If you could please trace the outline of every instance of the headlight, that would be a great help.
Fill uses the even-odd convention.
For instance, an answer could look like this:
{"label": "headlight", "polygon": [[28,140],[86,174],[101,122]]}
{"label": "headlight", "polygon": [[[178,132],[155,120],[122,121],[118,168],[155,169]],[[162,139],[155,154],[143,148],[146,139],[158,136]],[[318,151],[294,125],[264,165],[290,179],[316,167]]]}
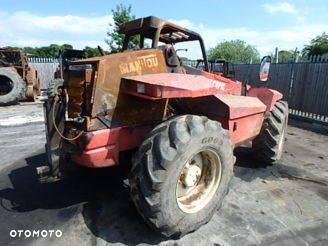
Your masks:
{"label": "headlight", "polygon": [[145,94],[145,84],[137,83],[137,93],[144,94]]}

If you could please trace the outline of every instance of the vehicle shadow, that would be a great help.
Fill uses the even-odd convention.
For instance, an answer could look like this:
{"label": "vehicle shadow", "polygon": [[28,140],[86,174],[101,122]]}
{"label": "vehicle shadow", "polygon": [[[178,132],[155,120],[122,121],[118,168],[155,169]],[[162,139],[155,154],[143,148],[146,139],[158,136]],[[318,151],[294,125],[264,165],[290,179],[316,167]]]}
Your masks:
{"label": "vehicle shadow", "polygon": [[[96,243],[99,238],[109,243],[119,243],[133,245],[144,243],[156,245],[167,239],[148,227],[136,210],[130,198],[128,183],[126,179],[126,170],[121,168],[130,165],[126,159],[120,167],[113,167],[108,169],[94,170],[86,169],[75,166],[71,163],[71,175],[69,179],[59,182],[43,184],[39,183],[35,168],[45,162],[46,158],[45,153],[41,152],[25,159],[25,163],[15,164],[5,171],[0,172],[0,196],[2,209],[13,213],[26,214],[42,209],[37,220],[43,220],[45,224],[50,220],[45,217],[52,216],[50,211],[56,211],[56,215],[50,219],[59,224],[82,215],[82,224],[84,221],[86,228],[79,233],[90,234],[90,240]],[[237,161],[234,169],[235,181],[241,180],[249,182],[257,178],[268,179],[275,179],[283,177],[281,173],[282,164],[266,166],[256,160],[251,149],[247,147],[240,147],[235,150]],[[18,222],[29,228],[33,228],[34,220],[23,220]],[[199,231],[195,231],[192,237],[196,238]],[[286,171],[295,173],[290,166]],[[6,216],[6,220],[11,220],[12,216]],[[14,222],[4,220],[8,225]],[[13,221],[22,218],[18,216]]]}
{"label": "vehicle shadow", "polygon": [[[25,159],[26,165],[21,166],[13,165],[13,169],[6,172],[9,179],[6,183],[1,186],[3,187],[0,191],[0,198],[10,201],[11,205],[3,208],[13,212],[28,212],[39,208],[46,209],[54,209],[66,207],[88,199],[88,193],[84,191],[82,192],[85,183],[81,182],[74,182],[81,178],[77,176],[71,178],[74,180],[68,180],[51,183],[40,184],[36,171],[36,167],[41,166],[40,163],[45,163],[46,158],[45,153],[39,153]],[[1,177],[2,182],[6,177]]]}
{"label": "vehicle shadow", "polygon": [[[136,210],[130,198],[128,184],[125,179],[126,169],[119,167],[113,167],[108,169],[96,170],[85,169],[72,165],[71,175],[69,179],[52,183],[47,183],[41,184],[38,180],[36,172],[36,167],[45,162],[46,158],[45,153],[41,152],[25,159],[25,164],[15,164],[5,171],[0,173],[0,209],[13,213],[19,213],[18,218],[20,218],[39,209],[46,210],[42,212],[46,214],[50,211],[57,210],[57,223],[61,223],[68,220],[81,213],[86,226],[92,233],[92,240],[96,240],[100,237],[110,243],[116,243],[133,244],[146,243],[154,245],[166,239],[156,232],[155,232],[147,226]],[[27,228],[33,228],[35,221],[29,221],[25,219],[22,221]],[[43,215],[37,220],[42,220],[47,215]]]}
{"label": "vehicle shadow", "polygon": [[242,146],[242,147],[235,148],[234,153],[236,157],[236,162],[234,168],[234,176],[244,181],[249,182],[250,182],[257,178],[268,179],[272,178],[275,175],[276,171],[274,165],[272,165],[266,164],[261,161],[258,160],[254,152],[250,147],[246,147]]}

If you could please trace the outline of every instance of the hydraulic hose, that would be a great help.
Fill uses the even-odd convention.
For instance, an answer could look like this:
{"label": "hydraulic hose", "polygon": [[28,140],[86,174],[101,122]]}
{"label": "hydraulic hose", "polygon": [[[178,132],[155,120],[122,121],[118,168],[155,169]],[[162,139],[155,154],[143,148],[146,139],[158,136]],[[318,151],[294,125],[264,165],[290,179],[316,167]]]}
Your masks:
{"label": "hydraulic hose", "polygon": [[58,102],[58,96],[56,95],[53,103],[52,114],[52,119],[54,127],[57,132],[62,139],[69,141],[73,141],[79,138],[83,133],[83,131],[80,131],[78,135],[72,138],[68,138],[63,135],[59,130],[56,123],[55,116],[55,107]]}

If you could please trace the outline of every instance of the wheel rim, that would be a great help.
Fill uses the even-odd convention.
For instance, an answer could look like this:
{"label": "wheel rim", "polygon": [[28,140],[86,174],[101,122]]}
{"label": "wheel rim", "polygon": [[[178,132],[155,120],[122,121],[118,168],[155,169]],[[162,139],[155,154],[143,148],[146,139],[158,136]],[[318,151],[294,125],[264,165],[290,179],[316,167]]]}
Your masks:
{"label": "wheel rim", "polygon": [[13,83],[12,82],[8,77],[1,75],[0,76],[0,96],[3,96],[8,94],[12,91],[13,87]]}
{"label": "wheel rim", "polygon": [[180,173],[176,188],[176,197],[178,205],[181,210],[186,213],[194,213],[199,211],[206,206],[215,194],[219,186],[221,178],[222,167],[219,155],[215,151],[208,149],[196,153],[191,159],[190,158],[187,162]]}

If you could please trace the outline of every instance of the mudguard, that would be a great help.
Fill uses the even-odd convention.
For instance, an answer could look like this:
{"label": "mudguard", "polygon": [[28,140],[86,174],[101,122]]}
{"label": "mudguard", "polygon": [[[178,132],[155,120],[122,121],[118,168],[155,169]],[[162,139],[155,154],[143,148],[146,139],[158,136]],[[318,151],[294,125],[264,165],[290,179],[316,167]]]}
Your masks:
{"label": "mudguard", "polygon": [[266,111],[271,111],[276,103],[278,101],[282,99],[283,97],[283,95],[279,92],[278,91],[266,88],[250,88],[248,91],[248,92],[247,96],[254,97],[256,97],[262,101],[266,106]]}

